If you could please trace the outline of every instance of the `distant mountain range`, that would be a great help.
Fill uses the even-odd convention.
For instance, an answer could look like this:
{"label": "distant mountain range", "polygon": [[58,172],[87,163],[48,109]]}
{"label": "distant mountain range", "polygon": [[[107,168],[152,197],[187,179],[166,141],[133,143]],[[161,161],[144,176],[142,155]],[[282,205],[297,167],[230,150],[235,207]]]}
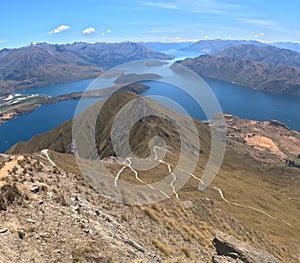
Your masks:
{"label": "distant mountain range", "polygon": [[300,45],[299,43],[285,42],[273,42],[275,43],[271,43],[270,45],[281,48],[289,49],[295,51],[300,52]]}
{"label": "distant mountain range", "polygon": [[225,49],[222,51],[215,54],[215,56],[222,57],[228,57],[236,59],[253,60],[272,65],[278,66],[282,66],[295,67],[300,68],[300,53],[286,49],[280,49],[276,47],[272,46],[268,46],[246,45],[238,45],[240,46],[235,46]]}
{"label": "distant mountain range", "polygon": [[132,42],[110,43],[99,43],[91,44],[80,42],[78,43],[63,45],[62,47],[64,51],[71,52],[77,55],[82,59],[87,61],[92,64],[108,69],[115,66],[130,61],[142,59],[171,59],[175,57],[173,56],[164,54],[153,50],[141,44]]}
{"label": "distant mountain range", "polygon": [[[202,40],[195,42],[187,42],[181,44],[183,45],[187,44],[185,46],[173,49],[179,49],[183,51],[192,51],[210,54],[216,53],[221,51],[224,49],[235,46],[241,45],[245,45],[268,46],[272,46],[280,48],[288,49],[294,51],[300,52],[300,44],[298,43],[286,42],[282,42],[264,43],[259,41],[253,40],[227,40],[218,39],[214,40]],[[149,46],[156,50],[160,49],[156,49],[157,45],[152,45],[154,46]],[[173,44],[171,43],[164,43],[167,47],[167,44]],[[161,49],[162,52],[165,49]]]}
{"label": "distant mountain range", "polygon": [[[300,68],[300,56],[297,52],[285,49],[280,49],[257,41],[237,40],[203,40],[193,43],[189,42],[177,43],[148,42],[142,43],[123,42],[121,43],[97,43],[93,44],[78,42],[71,44],[59,45],[55,45],[44,43],[34,43],[26,47],[15,49],[4,49],[0,51],[0,98],[17,91],[34,88],[34,87],[57,83],[73,81],[97,77],[101,73],[108,69],[125,62],[142,59],[172,59],[174,56],[167,55],[154,50],[168,50],[172,49],[186,51],[196,51],[216,56],[220,58],[223,57],[231,58],[235,60],[245,60],[254,61],[274,66],[279,66]],[[269,68],[265,65],[260,65],[260,70],[264,69],[262,74],[256,72],[257,68],[247,69],[248,75],[247,80],[252,76],[264,76],[260,81],[260,85],[253,84],[259,80],[247,81],[242,81],[243,76],[224,76],[223,79],[234,81],[235,78],[240,79],[239,84],[267,90],[281,93],[298,94],[298,81],[297,70],[284,68]],[[287,43],[280,42],[271,44],[293,49],[297,49],[300,45],[296,43]],[[206,73],[210,76],[221,76],[216,72]],[[226,68],[233,66],[227,58]],[[196,69],[196,71],[204,73],[202,69]],[[232,69],[233,73],[240,70]],[[266,83],[273,87],[265,86]],[[275,76],[278,72],[281,74]],[[225,75],[224,71],[221,75]]]}
{"label": "distant mountain range", "polygon": [[157,51],[165,51],[174,49],[175,50],[179,50],[187,47],[194,43],[195,42],[167,42],[169,43],[161,42],[140,42],[140,44],[142,44],[149,48],[153,49]]}
{"label": "distant mountain range", "polygon": [[20,90],[29,89],[38,86],[46,85],[55,83],[72,81],[97,77],[101,73],[107,69],[122,63],[134,60],[145,59],[170,59],[174,57],[166,55],[150,49],[140,44],[131,42],[117,43],[102,43],[90,44],[81,42],[72,44],[60,45],[55,45],[44,43],[33,44],[26,47],[15,49],[4,49],[0,51],[0,97]]}
{"label": "distant mountain range", "polygon": [[227,48],[240,45],[246,44],[250,44],[259,46],[263,46],[267,45],[263,43],[258,41],[252,40],[225,40],[217,39],[215,40],[201,40],[181,49],[183,51],[193,51],[202,53],[211,54],[219,52]]}
{"label": "distant mountain range", "polygon": [[251,88],[264,90],[270,92],[295,95],[300,95],[300,69],[298,68],[300,64],[300,54],[295,52],[270,46],[260,47],[253,45],[241,45],[236,47],[232,47],[225,50],[214,55],[205,55],[192,59],[186,59],[180,63],[190,68],[200,75],[205,77],[209,77],[228,81]]}

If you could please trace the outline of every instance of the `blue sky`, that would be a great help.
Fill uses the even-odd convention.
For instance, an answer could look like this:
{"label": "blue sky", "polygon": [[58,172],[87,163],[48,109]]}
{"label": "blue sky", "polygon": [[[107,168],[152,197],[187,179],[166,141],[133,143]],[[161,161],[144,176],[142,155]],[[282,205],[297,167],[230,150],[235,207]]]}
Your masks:
{"label": "blue sky", "polygon": [[2,0],[0,15],[0,48],[25,46],[31,42],[70,43],[77,41],[95,42],[100,41],[110,42],[131,41],[163,41],[163,42],[222,38],[227,39],[256,39],[264,41],[283,41],[300,42],[300,0],[294,0],[285,1],[279,0],[163,0],[159,1],[149,0],[52,0]]}

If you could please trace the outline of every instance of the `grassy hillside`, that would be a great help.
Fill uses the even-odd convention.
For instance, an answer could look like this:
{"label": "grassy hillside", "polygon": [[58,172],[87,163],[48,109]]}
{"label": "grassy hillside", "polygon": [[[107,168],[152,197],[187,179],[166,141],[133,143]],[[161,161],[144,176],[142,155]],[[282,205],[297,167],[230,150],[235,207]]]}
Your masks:
{"label": "grassy hillside", "polygon": [[[127,182],[138,185],[158,182],[169,173],[167,164],[170,164],[172,169],[179,159],[181,143],[174,125],[174,119],[182,124],[186,121],[185,117],[155,103],[148,104],[171,118],[165,118],[150,116],[144,118],[133,126],[129,138],[133,152],[139,156],[153,158],[149,144],[151,137],[158,135],[165,139],[169,149],[162,162],[155,167],[147,170],[136,169],[137,175],[127,166],[115,157],[110,138],[110,130],[117,113],[125,104],[140,97],[132,93],[122,93],[111,97],[103,106],[96,124],[95,140],[101,159],[101,167],[98,160],[83,160],[89,169],[90,174],[82,174],[73,155],[66,153],[71,151],[71,138],[72,120],[45,134],[37,136],[27,143],[20,143],[10,149],[9,153],[31,153],[34,158],[40,158],[40,149],[51,148],[49,155],[60,171],[69,174],[58,180],[73,180],[75,184],[57,182],[55,186],[50,186],[50,193],[54,187],[66,192],[65,197],[76,194],[87,200],[118,222],[137,239],[167,262],[211,262],[211,257],[215,253],[211,241],[216,230],[222,230],[254,246],[268,251],[284,262],[298,262],[300,250],[299,233],[299,217],[300,213],[299,200],[300,179],[298,168],[287,165],[281,157],[275,158],[273,151],[258,149],[258,145],[247,144],[242,138],[256,129],[257,136],[265,136],[269,137],[273,128],[280,128],[284,139],[298,138],[298,133],[294,133],[274,122],[266,123],[249,123],[227,116],[230,122],[226,154],[220,171],[210,186],[204,191],[198,191],[199,180],[202,176],[210,151],[210,131],[208,125],[195,120],[201,143],[201,149],[194,149],[191,139],[192,133],[184,138],[191,152],[200,151],[200,157],[196,168],[186,184],[180,189],[176,188],[183,174],[179,172],[173,186],[175,190],[172,196],[156,204],[131,206],[114,202],[104,198],[101,194],[106,188],[113,198],[119,189],[105,180],[106,172],[100,173],[98,168],[105,169],[115,178],[119,172],[118,183]],[[279,137],[273,138],[285,155],[298,149],[298,142],[294,142],[294,147],[283,148]],[[88,111],[78,117],[79,122],[89,127]],[[163,190],[168,193],[172,192],[172,182],[168,181]],[[131,197],[130,193],[123,192],[122,197],[125,204]],[[140,193],[139,200],[147,200],[146,193]],[[145,104],[149,99],[141,99],[140,103]],[[50,183],[50,177],[42,179]],[[128,121],[134,116],[127,116]],[[96,185],[100,182],[102,189]],[[115,257],[119,257],[117,252]]]}

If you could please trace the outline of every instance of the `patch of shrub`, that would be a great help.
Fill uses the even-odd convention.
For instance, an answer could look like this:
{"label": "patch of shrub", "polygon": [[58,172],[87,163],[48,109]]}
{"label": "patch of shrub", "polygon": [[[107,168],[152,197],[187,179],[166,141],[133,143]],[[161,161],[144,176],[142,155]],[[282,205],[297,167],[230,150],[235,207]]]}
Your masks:
{"label": "patch of shrub", "polygon": [[98,246],[94,241],[91,241],[87,243],[86,247],[82,248],[83,247],[77,247],[73,249],[72,254],[72,262],[74,263],[89,262],[106,263],[110,263],[115,262],[112,256],[108,255],[102,256],[100,252],[100,250]]}
{"label": "patch of shrub", "polygon": [[19,201],[21,197],[21,194],[15,184],[11,185],[4,185],[0,190],[0,210],[6,210],[8,206],[12,204],[16,201]]}
{"label": "patch of shrub", "polygon": [[156,214],[153,210],[148,208],[144,208],[143,211],[143,212],[153,220],[157,222],[158,222],[158,218]]}
{"label": "patch of shrub", "polygon": [[152,238],[152,244],[158,249],[166,256],[170,256],[173,252],[171,248],[167,245],[154,238],[153,240]]}
{"label": "patch of shrub", "polygon": [[184,247],[183,246],[182,251],[185,255],[187,258],[192,258],[192,253],[191,249],[187,248],[189,247]]}

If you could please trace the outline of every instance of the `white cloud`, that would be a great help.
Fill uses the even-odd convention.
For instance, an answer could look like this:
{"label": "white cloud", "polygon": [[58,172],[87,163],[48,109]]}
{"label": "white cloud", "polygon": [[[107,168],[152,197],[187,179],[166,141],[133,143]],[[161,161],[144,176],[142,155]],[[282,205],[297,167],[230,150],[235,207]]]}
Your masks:
{"label": "white cloud", "polygon": [[265,36],[265,34],[261,32],[262,33],[258,33],[252,32],[252,34],[255,38],[259,38]]}
{"label": "white cloud", "polygon": [[256,27],[260,27],[261,29],[265,29],[275,31],[290,33],[290,30],[281,25],[279,21],[267,19],[259,18],[249,18],[237,17],[239,18],[235,18],[235,20],[239,21],[245,24],[251,25]]}
{"label": "white cloud", "polygon": [[111,29],[108,29],[103,32],[102,33],[103,37],[104,36],[107,34],[111,33]]}
{"label": "white cloud", "polygon": [[208,38],[209,40],[209,36],[204,36],[203,38],[207,40]]}
{"label": "white cloud", "polygon": [[240,8],[240,5],[227,3],[222,2],[218,0],[196,0],[198,1],[192,0],[167,0],[163,1],[163,3],[160,1],[155,1],[145,0],[140,2],[143,6],[154,7],[165,9],[182,10],[189,12],[195,13],[212,14],[226,14],[231,13],[235,11]]}
{"label": "white cloud", "polygon": [[[174,42],[178,43],[183,42],[195,42],[199,40],[198,38],[196,39],[192,39],[182,38],[178,36],[172,37],[174,36],[147,36],[147,37],[142,40],[142,41],[147,42],[163,42],[167,43]],[[137,38],[139,39],[132,39],[132,41],[141,41],[141,38]]]}
{"label": "white cloud", "polygon": [[49,34],[54,34],[62,32],[70,29],[70,26],[64,25],[62,25],[58,27],[53,30],[50,31]]}
{"label": "white cloud", "polygon": [[146,1],[142,3],[146,6],[149,6],[161,8],[168,9],[178,9],[178,7],[176,3],[176,1],[172,3],[172,1],[168,2],[170,3],[154,2]]}
{"label": "white cloud", "polygon": [[277,22],[271,20],[261,19],[254,19],[242,18],[238,18],[235,20],[241,21],[241,22],[249,24],[258,26],[273,27],[277,26]]}
{"label": "white cloud", "polygon": [[88,35],[93,33],[97,31],[96,30],[94,27],[89,27],[85,29],[81,32],[85,35]]}
{"label": "white cloud", "polygon": [[5,40],[0,40],[0,44],[1,44],[7,41]]}

